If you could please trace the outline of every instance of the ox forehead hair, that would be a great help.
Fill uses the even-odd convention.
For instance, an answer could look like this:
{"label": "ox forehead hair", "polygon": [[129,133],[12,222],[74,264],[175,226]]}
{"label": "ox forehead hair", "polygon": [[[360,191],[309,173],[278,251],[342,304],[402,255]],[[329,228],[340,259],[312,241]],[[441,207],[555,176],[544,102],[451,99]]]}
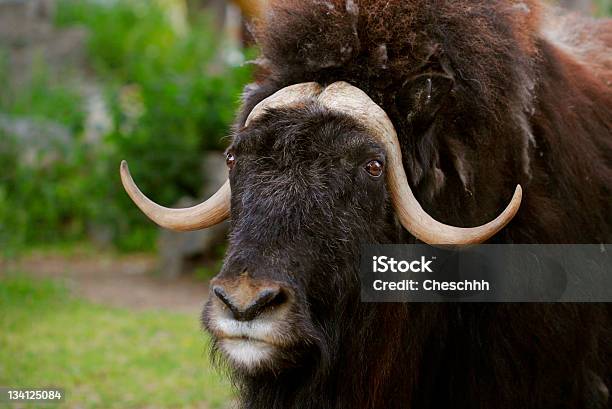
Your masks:
{"label": "ox forehead hair", "polygon": [[229,150],[238,155],[249,153],[260,152],[267,156],[277,150],[288,163],[296,163],[295,159],[299,156],[303,160],[307,158],[304,154],[308,151],[318,158],[321,154],[334,152],[349,156],[355,152],[372,152],[383,158],[385,157],[383,146],[374,139],[366,128],[354,119],[346,115],[331,111],[314,100],[303,104],[297,104],[291,107],[281,107],[267,110],[255,121],[251,123],[249,127],[243,127],[235,132]]}
{"label": "ox forehead hair", "polygon": [[331,111],[349,116],[370,131],[387,142],[396,143],[392,138],[396,133],[393,125],[382,108],[375,104],[365,92],[345,82],[340,81],[324,87],[314,82],[295,84],[283,88],[257,104],[252,110],[244,123],[247,128],[251,123],[261,117],[263,113],[276,108],[289,108],[303,106],[307,103],[316,101],[321,106]]}

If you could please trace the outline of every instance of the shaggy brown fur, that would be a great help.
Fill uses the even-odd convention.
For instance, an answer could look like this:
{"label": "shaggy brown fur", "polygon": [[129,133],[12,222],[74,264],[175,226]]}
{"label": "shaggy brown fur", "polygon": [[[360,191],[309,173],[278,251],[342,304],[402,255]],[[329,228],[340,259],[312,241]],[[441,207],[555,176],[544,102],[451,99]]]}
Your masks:
{"label": "shaggy brown fur", "polygon": [[[339,80],[347,81],[366,91],[390,116],[398,130],[407,172],[424,208],[439,219],[452,224],[466,226],[482,223],[494,217],[509,199],[517,182],[525,188],[525,200],[518,218],[502,235],[500,241],[566,243],[593,243],[610,241],[612,236],[611,164],[612,158],[612,24],[573,17],[558,17],[535,1],[400,1],[372,0],[356,1],[273,1],[266,18],[254,31],[263,52],[258,62],[261,68],[259,85],[246,97],[243,117],[260,99],[289,84],[310,81],[329,83]],[[453,90],[425,133],[415,132],[398,100],[406,86],[415,76],[430,72],[452,77]]]}
{"label": "shaggy brown fur", "polygon": [[[504,243],[612,243],[612,23],[560,17],[533,0],[273,0],[265,18],[255,26],[254,33],[262,51],[258,81],[245,90],[244,105],[235,125],[237,136],[253,106],[285,85],[311,81],[327,84],[342,80],[361,88],[388,113],[398,131],[405,168],[420,202],[438,221],[470,227],[493,219],[508,201],[517,183],[524,187],[524,201],[517,217],[492,241]],[[610,308],[602,305],[360,305],[358,286],[351,284],[334,293],[328,284],[345,278],[318,276],[314,288],[302,289],[309,319],[304,331],[320,349],[278,373],[255,376],[236,373],[244,408],[541,408],[603,408],[598,378],[611,385],[611,361]],[[263,198],[238,200],[250,190],[245,185],[233,187],[231,259],[251,244],[242,235],[257,224],[257,237],[266,238],[267,229],[277,228],[274,223],[242,217],[249,212],[248,205],[273,207],[274,190]],[[281,112],[263,121],[257,134],[273,136],[287,145],[284,152],[299,150],[282,130],[292,128],[306,147],[318,121],[305,113]],[[263,140],[257,148],[273,159],[278,143]],[[266,252],[263,244],[240,260],[255,260]],[[301,248],[316,266],[324,254]],[[415,239],[404,231],[398,240],[411,243]],[[331,237],[321,237],[340,255]],[[264,187],[270,179],[250,177]],[[293,209],[287,202],[276,213]],[[349,251],[358,245],[340,243]],[[302,232],[293,231],[287,242]],[[303,117],[303,124],[291,120]]]}

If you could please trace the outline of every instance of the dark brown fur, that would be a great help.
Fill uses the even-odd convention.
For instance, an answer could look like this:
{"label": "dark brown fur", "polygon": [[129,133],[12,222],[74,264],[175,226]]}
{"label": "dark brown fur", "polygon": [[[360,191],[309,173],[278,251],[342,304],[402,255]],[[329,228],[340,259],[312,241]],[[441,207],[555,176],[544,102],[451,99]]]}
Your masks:
{"label": "dark brown fur", "polygon": [[[537,1],[479,0],[372,0],[350,1],[276,0],[254,32],[262,51],[258,81],[245,91],[244,105],[236,124],[237,135],[254,105],[277,90],[290,84],[312,81],[327,84],[342,80],[358,86],[386,110],[398,131],[406,172],[422,206],[438,220],[454,225],[473,226],[491,220],[508,201],[517,183],[524,187],[524,202],[515,220],[492,240],[501,243],[612,243],[612,67],[610,63],[612,22],[588,23],[576,18],[563,21],[565,32],[577,29],[575,42],[559,42],[547,33],[549,14]],[[612,360],[609,305],[479,305],[360,305],[358,289],[347,286],[344,292],[331,294],[326,281],[304,292],[312,322],[323,327],[303,333],[319,340],[318,350],[307,352],[304,364],[257,376],[235,373],[244,408],[467,408],[549,408],[602,408],[601,393],[595,392],[600,378],[610,389]],[[405,89],[418,75],[431,72],[452,81],[452,89],[425,127],[416,127],[403,112]],[[229,259],[239,253],[238,244],[249,244],[238,235],[249,222],[237,217]],[[270,135],[278,133],[273,118],[262,124]],[[413,243],[414,239],[404,231],[396,240]],[[287,126],[295,126],[282,113],[277,117]],[[312,260],[322,255],[302,249]],[[316,121],[305,115],[304,122],[313,125]],[[269,144],[271,158],[276,147]]]}
{"label": "dark brown fur", "polygon": [[[404,155],[404,164],[423,206],[437,218],[456,225],[475,225],[489,220],[497,214],[519,183],[525,188],[525,200],[517,221],[504,232],[501,241],[565,243],[593,243],[610,241],[612,234],[612,137],[612,94],[611,87],[612,59],[594,56],[612,53],[612,24],[585,22],[574,17],[559,30],[571,31],[580,23],[581,36],[593,43],[580,55],[572,55],[551,42],[542,32],[541,10],[538,1],[362,1],[347,9],[345,1],[280,1],[273,4],[266,20],[256,31],[262,50],[262,93],[247,99],[246,109],[271,92],[289,84],[310,81],[329,83],[338,80],[348,81],[364,90],[385,109],[395,123]],[[396,97],[404,82],[429,66],[434,64],[454,77],[455,83],[452,98],[426,135],[413,133],[397,108]],[[569,215],[583,217],[568,225]]]}

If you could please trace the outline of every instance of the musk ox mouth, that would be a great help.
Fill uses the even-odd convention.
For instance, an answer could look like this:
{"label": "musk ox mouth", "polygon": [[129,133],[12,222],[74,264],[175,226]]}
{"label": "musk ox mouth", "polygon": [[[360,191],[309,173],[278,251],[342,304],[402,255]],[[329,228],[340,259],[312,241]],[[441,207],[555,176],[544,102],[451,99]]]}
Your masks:
{"label": "musk ox mouth", "polygon": [[229,360],[234,366],[248,371],[252,371],[265,365],[272,360],[276,350],[275,346],[267,342],[247,337],[227,337],[216,340],[220,350]]}
{"label": "musk ox mouth", "polygon": [[263,343],[279,347],[283,345],[279,331],[276,327],[277,322],[272,322],[268,320],[239,321],[229,318],[215,318],[208,323],[207,326],[218,340],[249,341]]}
{"label": "musk ox mouth", "polygon": [[231,340],[240,340],[258,342],[265,343],[267,344],[268,342],[266,341],[255,338],[254,338],[247,336],[241,336],[237,337],[233,336],[225,336],[220,339]]}
{"label": "musk ox mouth", "polygon": [[230,364],[236,368],[251,372],[270,365],[281,351],[291,347],[294,343],[294,337],[289,318],[290,313],[288,305],[263,312],[253,319],[247,320],[239,320],[218,298],[212,297],[206,305],[203,316],[204,327],[213,335],[218,351],[228,359]]}
{"label": "musk ox mouth", "polygon": [[[275,328],[267,328],[256,321],[245,323],[236,321],[229,324],[226,319],[221,319],[221,324],[218,322],[208,323],[207,326],[214,335],[218,349],[229,361],[234,367],[243,369],[247,371],[252,371],[267,365],[274,359],[275,353],[284,347],[279,341],[280,335]],[[227,332],[219,330],[219,327],[231,330]]]}

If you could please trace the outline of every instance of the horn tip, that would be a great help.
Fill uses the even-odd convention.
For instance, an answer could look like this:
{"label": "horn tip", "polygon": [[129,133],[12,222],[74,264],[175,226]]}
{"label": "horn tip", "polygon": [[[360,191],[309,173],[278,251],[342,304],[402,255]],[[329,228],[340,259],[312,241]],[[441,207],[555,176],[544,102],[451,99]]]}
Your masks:
{"label": "horn tip", "polygon": [[129,168],[128,164],[126,160],[122,160],[120,166],[120,175],[123,186],[127,193],[132,196],[130,192],[134,190],[138,190],[138,188],[134,189],[134,184]]}
{"label": "horn tip", "polygon": [[523,190],[521,185],[517,184],[516,188],[509,205],[506,210],[509,212],[509,218],[508,222],[515,216],[519,209],[522,203]]}
{"label": "horn tip", "polygon": [[517,200],[519,201],[523,198],[522,197],[523,190],[520,184],[517,184],[515,191],[515,194],[514,194]]}
{"label": "horn tip", "polygon": [[128,164],[126,160],[122,160],[120,164],[120,173],[122,177],[130,177],[130,172]]}

